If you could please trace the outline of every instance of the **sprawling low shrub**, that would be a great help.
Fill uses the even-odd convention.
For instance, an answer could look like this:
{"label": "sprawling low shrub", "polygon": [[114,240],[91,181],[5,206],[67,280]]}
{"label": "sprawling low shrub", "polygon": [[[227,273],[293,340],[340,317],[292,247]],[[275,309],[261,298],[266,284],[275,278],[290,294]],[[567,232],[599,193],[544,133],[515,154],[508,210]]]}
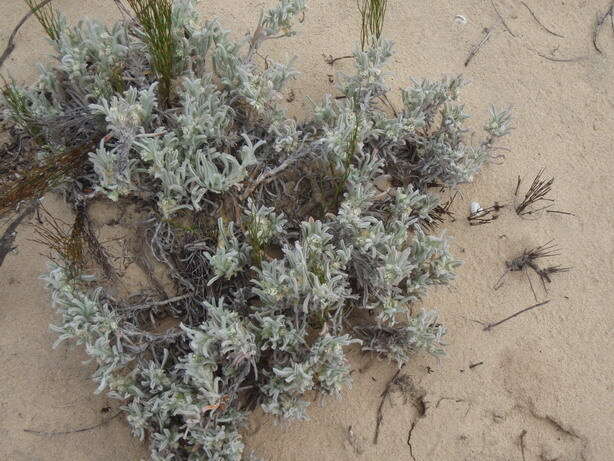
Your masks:
{"label": "sprawling low shrub", "polygon": [[[326,96],[303,123],[287,116],[282,101],[285,84],[296,75],[291,63],[260,62],[258,50],[267,40],[292,35],[291,24],[305,9],[304,0],[284,0],[262,15],[253,34],[236,43],[216,20],[200,22],[194,0],[129,0],[134,15],[109,27],[90,20],[71,27],[59,13],[48,14],[57,61],[41,70],[41,79],[31,88],[7,87],[4,92],[7,117],[35,140],[41,159],[61,158],[67,152],[86,145],[87,169],[70,179],[68,198],[83,202],[105,195],[110,201],[137,200],[150,214],[141,237],[166,269],[174,287],[169,299],[117,299],[84,273],[75,275],[59,262],[45,277],[61,319],[54,328],[61,340],[82,344],[97,365],[93,378],[101,391],[121,400],[134,436],[149,442],[152,460],[190,459],[239,460],[245,448],[239,431],[254,406],[286,420],[307,417],[307,391],[337,396],[350,381],[350,366],[344,354],[352,343],[404,365],[418,351],[442,355],[444,328],[433,311],[411,314],[411,307],[431,286],[450,283],[459,262],[451,255],[445,238],[430,234],[442,209],[436,191],[469,182],[489,158],[494,140],[508,132],[509,114],[492,111],[484,142],[470,146],[463,123],[468,118],[458,100],[462,78],[415,82],[402,91],[399,109],[390,104],[383,68],[392,51],[392,43],[375,36],[372,46],[354,52],[355,73],[340,78],[337,97]],[[161,320],[175,319],[176,327],[161,333],[153,327]]]}

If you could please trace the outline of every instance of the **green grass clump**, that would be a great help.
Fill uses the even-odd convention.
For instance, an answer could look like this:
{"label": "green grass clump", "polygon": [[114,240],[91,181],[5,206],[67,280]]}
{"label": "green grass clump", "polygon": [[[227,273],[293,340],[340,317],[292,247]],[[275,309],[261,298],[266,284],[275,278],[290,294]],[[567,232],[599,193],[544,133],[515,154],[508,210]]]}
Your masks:
{"label": "green grass clump", "polygon": [[363,50],[370,45],[372,45],[381,38],[384,25],[384,21],[387,9],[388,0],[357,0],[359,10],[361,17],[361,47]]}
{"label": "green grass clump", "polygon": [[173,10],[173,0],[126,0],[134,12],[137,20],[141,27],[152,58],[152,66],[156,73],[160,83],[159,90],[162,101],[166,103],[170,98],[174,67],[173,63],[176,47],[172,32]]}
{"label": "green grass clump", "polygon": [[31,110],[29,100],[26,94],[12,80],[8,81],[3,77],[0,77],[2,80],[2,86],[0,89],[1,100],[9,111],[10,117],[15,124],[32,138],[39,143],[43,142],[42,130]]}
{"label": "green grass clump", "polygon": [[39,3],[34,0],[24,0],[47,34],[51,40],[56,41],[59,39],[62,28],[61,18],[58,12],[54,10],[54,9],[50,3],[51,0],[43,1]]}

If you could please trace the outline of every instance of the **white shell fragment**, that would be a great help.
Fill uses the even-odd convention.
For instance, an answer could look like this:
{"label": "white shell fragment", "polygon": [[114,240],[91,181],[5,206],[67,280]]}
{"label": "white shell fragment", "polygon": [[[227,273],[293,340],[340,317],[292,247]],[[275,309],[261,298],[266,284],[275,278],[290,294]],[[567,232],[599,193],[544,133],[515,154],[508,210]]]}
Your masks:
{"label": "white shell fragment", "polygon": [[465,25],[467,22],[467,18],[462,15],[456,15],[454,19],[455,23],[461,25]]}
{"label": "white shell fragment", "polygon": [[471,202],[470,205],[470,214],[475,214],[481,210],[482,209],[479,203],[477,202]]}

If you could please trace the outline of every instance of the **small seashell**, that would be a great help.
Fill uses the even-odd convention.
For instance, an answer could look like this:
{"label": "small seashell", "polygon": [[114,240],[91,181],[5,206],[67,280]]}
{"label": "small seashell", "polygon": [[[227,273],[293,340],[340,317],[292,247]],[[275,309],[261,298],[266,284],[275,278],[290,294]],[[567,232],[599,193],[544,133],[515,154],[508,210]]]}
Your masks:
{"label": "small seashell", "polygon": [[474,214],[478,212],[482,209],[479,203],[477,202],[471,202],[470,205],[470,214]]}
{"label": "small seashell", "polygon": [[461,25],[465,25],[467,22],[467,18],[462,15],[456,15],[454,19],[455,23]]}

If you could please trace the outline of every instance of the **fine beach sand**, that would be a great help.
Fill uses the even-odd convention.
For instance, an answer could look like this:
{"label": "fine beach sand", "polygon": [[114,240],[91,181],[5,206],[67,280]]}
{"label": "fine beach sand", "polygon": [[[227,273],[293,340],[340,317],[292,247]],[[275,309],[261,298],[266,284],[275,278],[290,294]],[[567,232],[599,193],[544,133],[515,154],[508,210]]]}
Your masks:
{"label": "fine beach sand", "polygon": [[[277,426],[271,418],[257,411],[245,433],[248,447],[265,460],[431,460],[606,461],[614,454],[613,332],[614,214],[614,30],[606,23],[599,36],[600,55],[593,47],[591,33],[596,14],[608,8],[609,0],[526,1],[539,20],[563,39],[544,31],[520,0],[499,0],[495,3],[510,32],[506,31],[490,0],[442,1],[390,0],[385,35],[395,41],[395,54],[389,65],[391,89],[408,86],[410,77],[436,79],[461,73],[472,83],[461,94],[478,142],[489,104],[513,107],[515,131],[501,143],[505,159],[487,166],[471,185],[462,186],[454,208],[457,220],[442,227],[452,238],[454,253],[465,262],[452,286],[431,290],[422,305],[437,308],[447,329],[448,355],[440,359],[418,356],[403,371],[412,379],[413,391],[405,399],[398,392],[385,404],[378,444],[372,443],[381,391],[396,371],[395,365],[352,352],[353,384],[340,398],[312,404],[309,421]],[[64,345],[51,349],[56,337],[47,327],[56,319],[39,276],[46,268],[45,252],[33,242],[33,227],[27,220],[18,227],[14,250],[0,267],[0,461],[113,460],[122,461],[147,459],[147,448],[133,437],[121,416],[91,430],[52,435],[43,433],[92,427],[116,414],[117,402],[93,393],[92,364],[84,365],[84,351]],[[309,110],[308,96],[315,100],[335,90],[327,75],[350,70],[351,61],[341,61],[331,68],[321,55],[346,56],[360,34],[354,0],[313,0],[296,37],[268,43],[261,54],[280,59],[294,55],[301,74],[290,86],[296,95],[290,111],[299,118]],[[511,204],[518,174],[523,177],[522,193],[542,166],[556,179],[551,196],[556,199],[555,208],[578,215],[546,214],[535,219],[521,219],[507,206],[495,223],[471,228],[465,220],[471,200],[488,207],[495,201]],[[509,274],[500,291],[492,288],[505,268],[504,261],[554,238],[562,252],[552,263],[573,267],[572,271],[556,275],[546,294],[536,279],[533,284],[540,300],[551,299],[549,304],[519,316],[486,333],[477,321],[494,322],[536,302],[526,279],[520,273]],[[35,80],[37,63],[48,61],[49,48],[36,21],[30,20],[16,37],[17,48],[0,71],[23,83]],[[201,2],[203,17],[216,16],[237,36],[254,26],[259,10],[275,1],[208,0]],[[119,16],[110,0],[57,0],[53,3],[74,21],[86,16],[109,21]],[[21,1],[4,0],[0,22],[0,49],[26,9]],[[467,67],[463,66],[472,45],[480,41],[484,27],[491,30],[490,39]],[[67,209],[51,194],[45,200],[46,209],[61,216]],[[0,233],[11,220],[2,219]]]}

